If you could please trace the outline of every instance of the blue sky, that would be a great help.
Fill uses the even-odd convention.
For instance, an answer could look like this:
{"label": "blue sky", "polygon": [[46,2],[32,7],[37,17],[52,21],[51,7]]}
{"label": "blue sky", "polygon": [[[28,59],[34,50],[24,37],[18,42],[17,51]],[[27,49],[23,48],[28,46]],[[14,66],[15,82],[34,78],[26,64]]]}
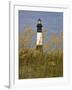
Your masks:
{"label": "blue sky", "polygon": [[63,12],[50,12],[36,11],[28,11],[20,10],[19,13],[19,30],[20,32],[23,31],[25,26],[31,26],[33,30],[36,30],[37,19],[38,21],[39,17],[41,19],[43,24],[43,28],[49,29],[48,30],[48,32],[54,32],[58,33],[62,31],[63,31]]}

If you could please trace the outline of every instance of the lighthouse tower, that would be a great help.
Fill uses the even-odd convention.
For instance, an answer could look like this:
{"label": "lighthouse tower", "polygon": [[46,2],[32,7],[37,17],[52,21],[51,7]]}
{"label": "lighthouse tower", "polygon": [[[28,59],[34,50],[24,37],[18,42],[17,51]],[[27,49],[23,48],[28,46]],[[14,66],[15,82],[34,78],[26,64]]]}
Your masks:
{"label": "lighthouse tower", "polygon": [[37,26],[37,35],[36,48],[38,50],[42,50],[43,45],[42,32],[42,23],[41,19],[38,19]]}

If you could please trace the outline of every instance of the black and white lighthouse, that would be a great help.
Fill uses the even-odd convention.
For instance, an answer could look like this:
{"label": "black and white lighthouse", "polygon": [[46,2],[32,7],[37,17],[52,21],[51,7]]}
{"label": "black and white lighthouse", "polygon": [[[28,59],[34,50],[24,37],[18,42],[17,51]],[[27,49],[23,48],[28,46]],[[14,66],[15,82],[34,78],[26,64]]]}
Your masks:
{"label": "black and white lighthouse", "polygon": [[42,23],[41,19],[38,19],[37,24],[37,35],[36,48],[38,50],[42,50],[43,46],[43,42],[42,35]]}

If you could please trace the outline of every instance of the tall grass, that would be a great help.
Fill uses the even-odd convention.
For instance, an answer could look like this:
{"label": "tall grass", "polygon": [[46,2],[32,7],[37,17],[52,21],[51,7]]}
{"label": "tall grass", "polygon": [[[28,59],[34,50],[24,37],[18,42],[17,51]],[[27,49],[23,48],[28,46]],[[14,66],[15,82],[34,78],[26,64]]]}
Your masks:
{"label": "tall grass", "polygon": [[19,52],[19,79],[32,78],[39,78],[54,77],[62,77],[63,75],[63,55],[62,51],[58,50],[56,50],[49,52],[42,52],[38,50],[34,49],[30,49],[26,48],[28,49],[24,48],[26,49],[20,49]]}
{"label": "tall grass", "polygon": [[48,34],[48,30],[44,29],[43,32],[43,51],[40,51],[35,49],[36,45],[36,36],[37,32],[33,30],[32,31],[32,27],[27,27],[23,29],[25,30],[24,31],[19,33],[19,79],[32,78],[38,78],[53,77],[62,77],[63,75],[63,50],[62,52],[63,48],[63,32],[60,32],[59,35],[57,33],[53,32],[52,31],[49,37]]}

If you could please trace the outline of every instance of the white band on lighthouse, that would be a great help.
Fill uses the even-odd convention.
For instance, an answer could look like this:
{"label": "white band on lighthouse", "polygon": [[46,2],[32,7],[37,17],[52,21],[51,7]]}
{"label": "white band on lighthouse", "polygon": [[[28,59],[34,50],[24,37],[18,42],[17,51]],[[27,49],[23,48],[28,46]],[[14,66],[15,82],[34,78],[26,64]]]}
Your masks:
{"label": "white band on lighthouse", "polygon": [[42,45],[42,32],[37,32],[37,40],[36,45]]}

